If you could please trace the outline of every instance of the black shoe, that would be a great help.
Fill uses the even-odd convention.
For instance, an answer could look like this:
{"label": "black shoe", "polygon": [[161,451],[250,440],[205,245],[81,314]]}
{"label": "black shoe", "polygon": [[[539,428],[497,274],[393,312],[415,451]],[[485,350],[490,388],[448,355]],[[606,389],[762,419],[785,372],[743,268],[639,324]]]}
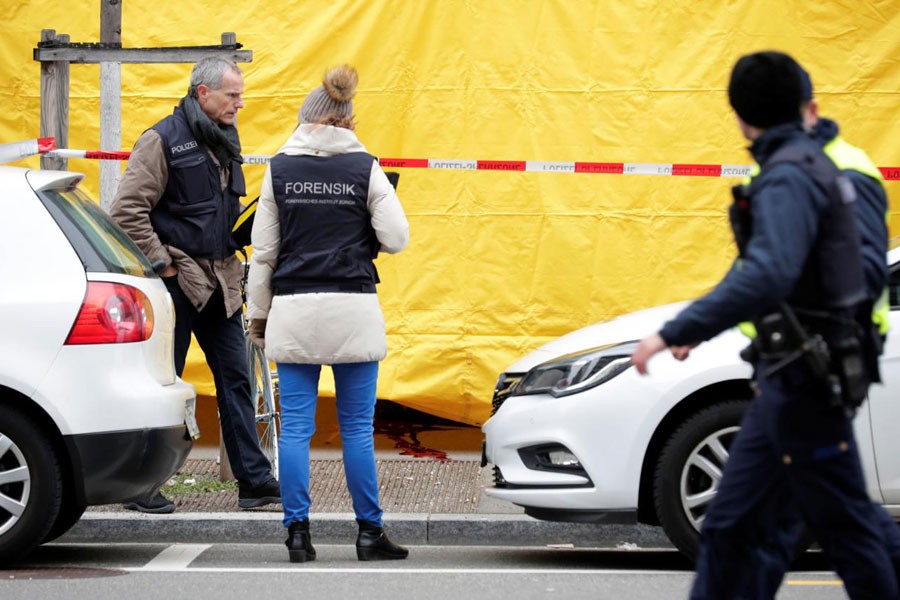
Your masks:
{"label": "black shoe", "polygon": [[316,560],[316,552],[311,543],[311,537],[309,531],[309,520],[305,518],[302,522],[295,521],[291,523],[288,529],[288,537],[285,542],[289,552],[290,563],[299,563]]}
{"label": "black shoe", "polygon": [[385,560],[397,560],[407,558],[409,553],[408,549],[391,542],[382,527],[376,527],[364,521],[357,520],[359,527],[359,532],[356,544],[357,557],[359,561]]}
{"label": "black shoe", "polygon": [[174,502],[164,497],[158,490],[154,496],[138,501],[124,504],[124,508],[128,510],[133,510],[145,513],[158,514],[168,514],[175,511],[176,507]]}
{"label": "black shoe", "polygon": [[267,482],[259,486],[252,488],[246,488],[239,485],[239,508],[252,508],[262,506],[267,504],[280,503],[281,499],[280,487],[279,482],[273,478]]}

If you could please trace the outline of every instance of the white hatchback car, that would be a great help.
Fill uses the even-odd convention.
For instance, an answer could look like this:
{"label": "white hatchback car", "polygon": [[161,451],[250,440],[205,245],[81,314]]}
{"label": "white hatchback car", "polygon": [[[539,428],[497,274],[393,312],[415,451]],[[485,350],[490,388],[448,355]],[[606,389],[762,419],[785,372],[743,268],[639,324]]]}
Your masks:
{"label": "white hatchback car", "polygon": [[[607,523],[644,523],[660,525],[674,545],[691,559],[697,554],[699,525],[717,489],[729,444],[738,428],[741,416],[752,396],[750,387],[751,367],[738,357],[748,340],[733,329],[696,348],[685,362],[678,362],[667,352],[657,355],[650,363],[648,376],[639,376],[628,360],[638,340],[656,331],[687,304],[678,303],[635,312],[572,332],[524,356],[500,375],[493,397],[492,416],[482,427],[485,436],[483,464],[494,464],[494,485],[486,494],[523,506],[527,514],[544,520]],[[891,331],[881,361],[882,385],[873,385],[854,422],[870,496],[884,505],[895,518],[900,518],[900,400],[900,249],[896,238],[889,253]]]}
{"label": "white hatchback car", "polygon": [[196,432],[194,387],[176,377],[173,355],[173,308],[167,290],[139,249],[77,186],[83,175],[67,172],[31,170],[0,165],[0,282],[0,443],[0,566],[20,558],[33,548],[66,532],[78,521],[87,506],[129,501],[149,494],[174,474],[188,456]]}

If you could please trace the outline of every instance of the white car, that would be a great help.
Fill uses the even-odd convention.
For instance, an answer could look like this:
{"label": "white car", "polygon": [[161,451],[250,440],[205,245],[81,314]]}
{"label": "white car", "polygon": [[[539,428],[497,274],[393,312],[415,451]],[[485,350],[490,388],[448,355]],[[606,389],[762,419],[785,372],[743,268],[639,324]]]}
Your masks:
{"label": "white car", "polygon": [[[738,356],[749,340],[733,329],[694,349],[687,360],[679,363],[666,351],[651,359],[648,376],[640,376],[628,361],[638,339],[655,332],[687,304],[678,303],[635,312],[572,332],[528,354],[510,366],[497,380],[491,417],[482,428],[485,437],[483,464],[494,464],[494,486],[485,493],[521,506],[534,518],[557,521],[659,524],[679,551],[692,559],[697,553],[699,527],[709,503],[716,492],[729,445],[751,396],[751,367]],[[868,399],[854,421],[870,497],[884,505],[895,518],[900,518],[900,436],[896,435],[900,417],[900,249],[896,238],[888,255],[890,267],[890,334],[880,362],[883,383],[871,386]]]}
{"label": "white car", "polygon": [[78,521],[87,506],[128,501],[147,495],[173,475],[186,459],[196,433],[194,388],[176,377],[173,355],[173,307],[166,288],[140,250],[78,187],[81,174],[0,166],[0,324],[0,566],[16,560],[38,545],[62,535]]}

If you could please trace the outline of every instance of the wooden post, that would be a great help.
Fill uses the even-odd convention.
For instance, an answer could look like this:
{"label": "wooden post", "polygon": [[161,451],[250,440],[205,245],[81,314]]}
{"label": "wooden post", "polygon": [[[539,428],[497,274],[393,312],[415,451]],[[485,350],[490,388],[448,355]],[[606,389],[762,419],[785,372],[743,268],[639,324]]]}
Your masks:
{"label": "wooden post", "polygon": [[[122,128],[121,123],[121,62],[100,62],[100,150],[121,151]],[[101,28],[100,43],[112,47],[121,47],[121,28],[122,6],[120,0],[101,0]],[[121,161],[103,160],[100,164],[100,204],[102,209],[108,212],[117,189],[121,171]]]}
{"label": "wooden post", "polygon": [[[40,137],[54,137],[58,148],[68,148],[69,81],[69,61],[49,61],[41,63],[40,104]],[[42,169],[61,170],[67,170],[67,159],[42,157],[40,161]],[[48,29],[41,32],[41,41],[50,41],[55,39],[64,43],[69,43],[69,35],[61,35],[57,36],[55,30]]]}
{"label": "wooden post", "polygon": [[230,461],[223,440],[223,434],[220,423],[219,430],[220,441],[219,444],[219,477],[220,481],[235,481],[236,479],[231,468]]}
{"label": "wooden post", "polygon": [[[236,479],[231,468],[230,461],[224,443],[224,438],[220,424],[219,465],[219,477],[221,481],[235,481]],[[236,33],[221,33],[221,44],[224,46],[232,46],[236,44]],[[237,115],[235,115],[234,125],[237,126]]]}

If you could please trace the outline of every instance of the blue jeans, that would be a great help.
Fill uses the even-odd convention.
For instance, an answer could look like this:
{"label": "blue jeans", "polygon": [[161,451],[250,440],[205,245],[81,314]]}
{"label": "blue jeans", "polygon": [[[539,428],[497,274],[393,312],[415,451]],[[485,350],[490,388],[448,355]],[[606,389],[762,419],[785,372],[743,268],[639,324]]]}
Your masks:
{"label": "blue jeans", "polygon": [[[379,497],[374,447],[374,415],[378,369],[378,362],[333,364],[336,395],[336,404],[343,451],[343,458],[346,480],[357,519],[378,527],[383,525]],[[281,435],[279,439],[279,464],[285,527],[308,518],[311,503],[309,492],[310,466],[310,441],[315,429],[315,416],[321,365],[278,363],[281,415]]]}
{"label": "blue jeans", "polygon": [[272,478],[270,463],[259,447],[255,418],[255,407],[251,395],[247,361],[247,353],[240,311],[229,317],[225,313],[224,301],[220,290],[216,291],[201,312],[196,310],[179,286],[176,277],[162,278],[173,299],[175,310],[174,352],[176,372],[180,377],[183,371],[193,332],[205,356],[214,379],[222,436],[233,474],[242,488],[252,488],[264,484]]}
{"label": "blue jeans", "polygon": [[[731,445],[721,484],[703,523],[697,570],[691,599],[773,599],[789,565],[801,518],[844,582],[850,598],[898,599],[897,568],[900,550],[897,527],[883,509],[868,498],[851,421],[841,410],[827,406],[825,389],[807,375],[801,365],[790,366],[769,377],[758,376],[760,395],[751,403],[741,423],[741,429]],[[769,365],[762,364],[757,372],[763,372]]]}

